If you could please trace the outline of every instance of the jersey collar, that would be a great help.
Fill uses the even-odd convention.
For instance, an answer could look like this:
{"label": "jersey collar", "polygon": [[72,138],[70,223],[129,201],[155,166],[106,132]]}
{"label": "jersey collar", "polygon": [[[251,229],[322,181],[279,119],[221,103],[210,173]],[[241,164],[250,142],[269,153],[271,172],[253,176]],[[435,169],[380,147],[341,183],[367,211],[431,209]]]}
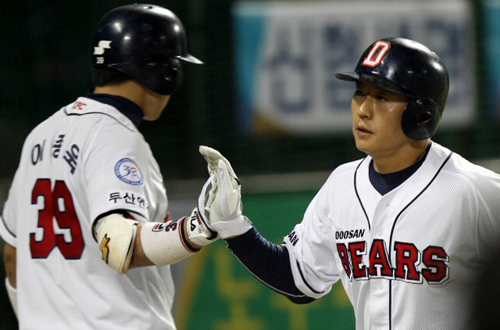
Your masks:
{"label": "jersey collar", "polygon": [[132,122],[137,128],[140,123],[144,115],[142,109],[138,105],[126,98],[120,96],[108,94],[100,94],[88,93],[85,97],[108,105],[109,105],[115,108],[132,121]]}
{"label": "jersey collar", "polygon": [[423,157],[416,163],[400,171],[393,173],[387,174],[383,174],[376,172],[374,168],[373,159],[369,162],[369,178],[371,183],[376,190],[382,195],[384,195],[397,187],[413,175],[423,163],[426,158],[431,146],[432,142],[429,142]]}
{"label": "jersey collar", "polygon": [[[377,211],[387,213],[384,219],[391,221],[408,205],[425,191],[439,174],[451,155],[451,151],[433,142],[424,161],[414,173],[397,187],[382,196],[373,186],[369,177],[369,164],[372,158],[368,155],[359,165],[355,173],[355,178],[354,182],[359,200],[365,210],[366,215],[371,224]],[[394,207],[389,208],[384,206],[394,205]]]}

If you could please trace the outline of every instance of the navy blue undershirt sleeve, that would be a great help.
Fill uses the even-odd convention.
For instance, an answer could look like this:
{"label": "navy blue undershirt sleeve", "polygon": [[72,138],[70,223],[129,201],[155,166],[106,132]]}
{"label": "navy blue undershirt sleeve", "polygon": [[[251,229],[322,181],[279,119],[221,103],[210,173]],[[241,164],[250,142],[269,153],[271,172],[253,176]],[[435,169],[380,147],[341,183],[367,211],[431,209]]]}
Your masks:
{"label": "navy blue undershirt sleeve", "polygon": [[230,249],[253,276],[275,291],[284,295],[293,302],[299,304],[305,304],[313,301],[316,299],[307,296],[300,291],[295,285],[291,268],[288,249],[284,246],[275,244],[267,241],[254,227],[246,233],[238,237],[226,240]]}

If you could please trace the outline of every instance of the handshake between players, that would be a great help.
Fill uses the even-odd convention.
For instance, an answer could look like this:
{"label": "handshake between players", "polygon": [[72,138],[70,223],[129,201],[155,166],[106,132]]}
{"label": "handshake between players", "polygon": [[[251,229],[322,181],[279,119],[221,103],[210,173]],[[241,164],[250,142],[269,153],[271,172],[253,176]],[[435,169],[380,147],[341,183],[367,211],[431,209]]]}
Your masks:
{"label": "handshake between players", "polygon": [[175,222],[169,220],[165,223],[151,222],[141,223],[133,219],[128,219],[122,214],[113,213],[96,221],[94,228],[94,233],[97,238],[102,254],[102,259],[119,274],[126,274],[130,268],[154,265],[163,266],[175,263],[195,253],[205,246],[213,242],[219,237],[226,239],[243,234],[252,228],[250,220],[242,215],[241,193],[239,181],[228,160],[216,150],[205,146],[200,146],[200,152],[207,162],[210,176],[206,182],[198,199],[198,206],[194,209],[189,217],[184,217]]}

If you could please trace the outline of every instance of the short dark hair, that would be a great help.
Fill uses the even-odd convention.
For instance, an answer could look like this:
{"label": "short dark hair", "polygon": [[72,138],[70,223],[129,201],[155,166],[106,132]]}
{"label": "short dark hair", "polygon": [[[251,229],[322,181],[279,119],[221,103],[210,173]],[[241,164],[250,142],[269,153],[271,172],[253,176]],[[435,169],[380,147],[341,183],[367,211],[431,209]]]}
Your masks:
{"label": "short dark hair", "polygon": [[92,80],[95,86],[99,87],[111,85],[117,85],[122,83],[128,80],[131,80],[131,78],[123,73],[115,69],[109,68],[96,67],[92,67]]}

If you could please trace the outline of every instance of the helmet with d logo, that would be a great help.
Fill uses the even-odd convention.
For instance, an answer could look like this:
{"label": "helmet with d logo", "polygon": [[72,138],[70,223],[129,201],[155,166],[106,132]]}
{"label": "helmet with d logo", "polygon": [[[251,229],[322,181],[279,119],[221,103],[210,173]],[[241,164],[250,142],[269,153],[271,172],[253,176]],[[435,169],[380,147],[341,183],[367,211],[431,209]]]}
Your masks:
{"label": "helmet with d logo", "polygon": [[403,113],[402,122],[403,132],[412,139],[420,140],[432,137],[436,131],[447,100],[449,85],[449,78],[447,70],[439,56],[420,43],[405,38],[387,38],[376,41],[365,50],[353,72],[335,74],[336,78],[349,81],[358,81],[376,86],[382,89],[408,96],[410,101]]}

